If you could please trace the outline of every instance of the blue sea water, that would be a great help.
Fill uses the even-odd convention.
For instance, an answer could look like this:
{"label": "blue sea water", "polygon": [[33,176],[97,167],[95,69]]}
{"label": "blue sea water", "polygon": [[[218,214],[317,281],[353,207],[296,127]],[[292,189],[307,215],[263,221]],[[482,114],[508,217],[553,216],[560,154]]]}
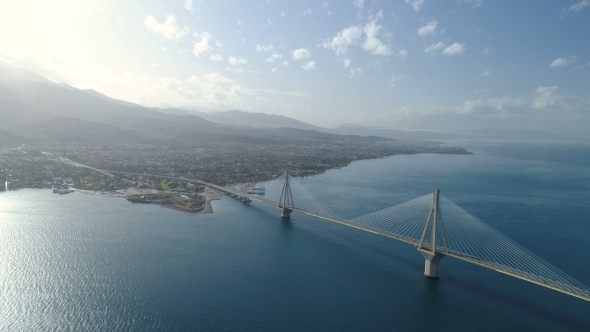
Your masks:
{"label": "blue sea water", "polygon": [[[393,331],[590,331],[590,303],[447,257],[441,263],[441,279],[431,280],[423,278],[423,259],[413,247],[380,236],[295,213],[289,223],[281,220],[275,207],[254,203],[244,204],[227,198],[214,202],[214,214],[186,214],[151,205],[134,204],[124,200],[79,194],[55,195],[45,189],[0,193],[0,331]],[[321,201],[344,218],[351,218],[425,195],[440,187],[442,194],[509,237],[584,284],[590,285],[590,146],[573,144],[484,141],[452,143],[469,149],[474,155],[407,155],[359,162],[321,175],[298,179]],[[265,183],[268,199],[280,188],[280,181]]]}

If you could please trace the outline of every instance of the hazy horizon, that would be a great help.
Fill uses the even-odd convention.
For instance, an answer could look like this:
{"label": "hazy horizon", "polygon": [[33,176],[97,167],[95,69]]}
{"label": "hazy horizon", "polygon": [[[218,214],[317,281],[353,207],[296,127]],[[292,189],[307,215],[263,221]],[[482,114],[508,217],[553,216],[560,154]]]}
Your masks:
{"label": "hazy horizon", "polygon": [[56,82],[62,82],[80,89],[92,89],[114,98],[150,107],[175,107],[207,112],[237,109],[244,111],[283,115],[314,125],[329,128],[348,123],[408,130],[452,132],[484,128],[536,130],[575,136],[587,136],[586,129],[590,122],[590,50],[585,33],[589,28],[590,2],[586,0],[551,3],[474,0],[446,1],[419,0],[375,1],[303,1],[296,4],[285,1],[261,0],[254,3],[234,3],[230,1],[182,0],[166,3],[63,0],[58,2],[24,1],[7,5],[8,9],[0,13],[0,64],[26,68]]}

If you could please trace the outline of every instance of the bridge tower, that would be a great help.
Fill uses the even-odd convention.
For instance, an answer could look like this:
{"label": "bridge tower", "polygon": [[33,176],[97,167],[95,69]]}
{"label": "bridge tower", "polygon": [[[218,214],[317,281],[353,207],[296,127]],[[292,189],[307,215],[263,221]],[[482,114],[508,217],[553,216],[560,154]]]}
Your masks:
{"label": "bridge tower", "polygon": [[289,172],[287,169],[285,172],[285,179],[281,195],[277,206],[280,211],[281,209],[281,217],[286,219],[290,219],[290,215],[294,206],[293,198],[290,187],[289,182]]}
{"label": "bridge tower", "polygon": [[[425,259],[425,270],[424,275],[429,278],[438,279],[438,265],[440,261],[444,256],[443,254],[437,251],[437,231],[442,237],[443,247],[447,248],[447,239],[443,221],[439,206],[439,189],[435,189],[433,193],[433,204],[426,222],[419,244],[417,248]],[[428,236],[427,234],[430,229],[429,240],[430,243],[424,243]]]}

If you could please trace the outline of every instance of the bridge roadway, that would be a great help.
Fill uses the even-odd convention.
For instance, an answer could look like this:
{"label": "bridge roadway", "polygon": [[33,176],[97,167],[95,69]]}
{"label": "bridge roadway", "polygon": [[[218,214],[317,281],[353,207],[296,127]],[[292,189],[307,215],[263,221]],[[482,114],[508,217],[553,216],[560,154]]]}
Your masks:
{"label": "bridge roadway", "polygon": [[[590,292],[563,284],[499,264],[492,262],[480,259],[476,257],[442,247],[437,246],[437,252],[447,256],[492,270],[501,273],[547,288],[590,302]],[[54,160],[70,164],[75,166],[88,168],[108,175],[115,174],[131,175],[152,177],[193,182],[213,188],[226,193],[230,193],[251,199],[252,200],[272,205],[278,207],[278,203],[273,201],[246,194],[234,189],[217,185],[196,179],[191,179],[183,177],[177,177],[135,173],[110,171],[101,170],[81,164],[67,160]],[[325,215],[295,207],[288,207],[292,210],[304,214],[344,225],[375,234],[383,236],[412,245],[418,249],[419,240],[418,240],[353,222],[343,219]],[[424,243],[422,247],[432,250],[432,245]]]}

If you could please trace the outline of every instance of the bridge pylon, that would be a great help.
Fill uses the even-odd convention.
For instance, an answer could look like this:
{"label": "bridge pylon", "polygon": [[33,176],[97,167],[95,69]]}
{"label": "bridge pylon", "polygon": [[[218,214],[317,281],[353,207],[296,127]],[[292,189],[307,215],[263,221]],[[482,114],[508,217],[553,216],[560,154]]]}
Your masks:
{"label": "bridge pylon", "polygon": [[[439,206],[439,196],[440,190],[436,188],[433,193],[433,203],[422,234],[419,244],[417,248],[425,259],[425,270],[424,275],[429,278],[438,279],[438,265],[440,261],[444,256],[443,254],[437,251],[437,232],[442,236],[442,243],[444,248],[447,248],[447,239],[443,221]],[[429,230],[430,231],[429,235],[430,239],[427,239]]]}
{"label": "bridge pylon", "polygon": [[285,219],[289,219],[291,213],[294,206],[293,195],[292,197],[291,189],[289,183],[289,171],[285,169],[285,179],[283,187],[279,201],[277,206],[280,211],[281,209],[281,217]]}

